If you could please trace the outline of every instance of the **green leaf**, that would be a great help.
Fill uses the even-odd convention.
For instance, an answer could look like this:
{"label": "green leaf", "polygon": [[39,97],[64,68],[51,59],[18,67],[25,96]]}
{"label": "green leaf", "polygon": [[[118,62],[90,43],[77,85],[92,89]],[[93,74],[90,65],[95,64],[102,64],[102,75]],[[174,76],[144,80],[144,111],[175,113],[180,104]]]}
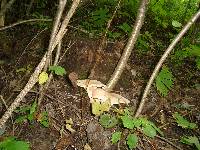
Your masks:
{"label": "green leaf", "polygon": [[176,121],[180,127],[181,125],[182,128],[186,128],[193,129],[197,128],[197,125],[195,123],[191,123],[186,119],[178,113],[176,111],[173,115],[174,119],[176,119]]}
{"label": "green leaf", "polygon": [[175,20],[173,20],[172,23],[173,26],[179,28],[183,25],[179,22]]}
{"label": "green leaf", "polygon": [[130,116],[126,115],[125,116],[121,116],[122,122],[124,126],[125,127],[129,129],[133,129],[134,127],[134,118]]}
{"label": "green leaf", "polygon": [[49,70],[52,71],[57,75],[58,75],[62,76],[66,74],[66,72],[64,68],[60,66],[49,66]]}
{"label": "green leaf", "polygon": [[28,116],[26,115],[22,116],[19,116],[15,121],[15,123],[22,123],[26,121]]}
{"label": "green leaf", "polygon": [[49,127],[48,113],[47,111],[43,111],[41,114],[42,116],[39,122],[41,122],[39,123],[45,127]]}
{"label": "green leaf", "polygon": [[30,114],[31,114],[35,113],[37,105],[36,101],[35,100],[30,109]]}
{"label": "green leaf", "polygon": [[130,35],[130,34],[132,30],[131,25],[130,27],[127,23],[123,23],[123,24],[118,26],[119,29],[123,30],[126,34]]}
{"label": "green leaf", "polygon": [[197,57],[195,60],[197,68],[200,70],[200,57]]}
{"label": "green leaf", "polygon": [[28,114],[27,117],[29,121],[33,121],[34,119],[34,113],[32,114]]}
{"label": "green leaf", "polygon": [[185,144],[192,145],[194,144],[197,148],[199,150],[200,150],[200,144],[198,138],[195,136],[184,136],[186,137],[181,137],[181,140],[180,141]]}
{"label": "green leaf", "polygon": [[17,113],[24,113],[30,110],[31,106],[29,104],[28,106],[21,107],[18,109],[14,111]]}
{"label": "green leaf", "polygon": [[121,138],[121,136],[122,132],[121,132],[117,131],[119,132],[114,132],[112,135],[112,140],[111,138],[112,144],[113,144],[117,143]]}
{"label": "green leaf", "polygon": [[1,142],[0,143],[0,149],[3,150],[30,150],[30,146],[29,143],[28,143],[24,141],[19,141],[17,140],[13,137],[9,137],[7,138]]}
{"label": "green leaf", "polygon": [[163,65],[162,69],[159,74],[156,78],[156,85],[157,89],[161,94],[161,95],[165,97],[166,95],[167,97],[168,92],[172,87],[173,86],[174,78],[171,72],[170,72],[168,67],[164,66]]}
{"label": "green leaf", "polygon": [[191,54],[191,55],[195,56],[200,57],[200,46],[195,45],[191,45],[189,51]]}
{"label": "green leaf", "polygon": [[152,126],[148,124],[149,125],[147,125],[142,128],[145,135],[150,136],[148,137],[154,138],[156,135],[156,130],[155,130],[153,126],[152,128]]}
{"label": "green leaf", "polygon": [[161,128],[158,128],[155,124],[151,122],[150,125],[162,136],[164,136],[164,133],[159,129]]}
{"label": "green leaf", "polygon": [[103,114],[105,115],[101,115],[99,121],[102,126],[106,128],[111,128],[115,126],[118,122],[118,120],[116,119],[117,118],[108,114]]}
{"label": "green leaf", "polygon": [[183,128],[186,128],[193,129],[197,128],[197,125],[195,123],[191,123],[186,119],[178,113],[177,112],[173,114],[173,118],[176,119],[177,124]]}
{"label": "green leaf", "polygon": [[48,74],[46,72],[42,72],[39,76],[39,84],[44,84],[48,79]]}
{"label": "green leaf", "polygon": [[110,107],[111,107],[109,102],[105,102],[101,103],[98,101],[94,101],[92,104],[92,113],[97,116],[101,115],[104,111],[105,112],[109,111]]}
{"label": "green leaf", "polygon": [[127,145],[129,146],[129,150],[130,149],[136,148],[138,141],[138,137],[134,134],[129,134],[126,139],[127,141]]}

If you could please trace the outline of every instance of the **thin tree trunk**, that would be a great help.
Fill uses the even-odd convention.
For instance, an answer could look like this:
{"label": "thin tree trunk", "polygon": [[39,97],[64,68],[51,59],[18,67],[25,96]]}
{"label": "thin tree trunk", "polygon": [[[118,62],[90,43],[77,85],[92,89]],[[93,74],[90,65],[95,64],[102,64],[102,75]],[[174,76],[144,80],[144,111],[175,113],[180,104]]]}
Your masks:
{"label": "thin tree trunk", "polygon": [[146,9],[148,2],[148,0],[142,0],[139,8],[138,13],[135,24],[133,28],[133,30],[130,38],[129,39],[127,44],[121,57],[115,70],[107,84],[108,90],[112,90],[115,86],[120,78],[121,75],[125,67],[133,49],[140,32],[140,30],[143,24],[145,16]]}

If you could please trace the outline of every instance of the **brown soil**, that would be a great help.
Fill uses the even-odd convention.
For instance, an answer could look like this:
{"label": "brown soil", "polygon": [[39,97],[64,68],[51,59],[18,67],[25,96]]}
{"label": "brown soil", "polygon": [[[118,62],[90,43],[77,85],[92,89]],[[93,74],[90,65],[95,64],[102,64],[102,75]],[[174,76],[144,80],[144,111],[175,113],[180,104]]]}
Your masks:
{"label": "brown soil", "polygon": [[[36,121],[31,124],[27,122],[20,124],[14,124],[10,119],[7,123],[3,137],[13,135],[20,139],[29,141],[33,150],[48,150],[52,149],[61,150],[75,150],[73,149],[81,150],[88,145],[94,150],[106,150],[128,149],[123,140],[117,145],[111,145],[110,140],[111,134],[117,129],[104,129],[98,122],[98,118],[91,114],[91,110],[88,97],[84,89],[78,88],[73,86],[68,78],[69,73],[74,72],[78,75],[79,79],[84,79],[89,76],[93,79],[99,80],[103,83],[107,82],[114,70],[125,43],[124,41],[109,43],[102,51],[98,51],[102,40],[89,39],[73,36],[64,39],[62,51],[67,53],[63,56],[59,65],[63,66],[67,72],[67,77],[55,76],[48,89],[42,102],[41,110],[46,110],[48,113],[50,128],[44,128]],[[31,32],[27,32],[20,36],[8,41],[9,37],[4,37],[0,41],[5,40],[8,44],[0,42],[0,60],[4,60],[0,71],[0,91],[7,105],[10,105],[18,93],[24,86],[32,73],[34,68],[39,62],[43,54],[48,43],[49,34],[45,31],[28,45],[28,44],[35,35]],[[154,87],[152,87],[143,111],[143,115],[148,117],[152,121],[164,132],[166,139],[185,150],[192,149],[191,147],[184,145],[179,142],[180,136],[190,134],[200,136],[200,130],[191,131],[185,130],[177,126],[172,117],[172,114],[177,111],[184,115],[192,121],[200,125],[199,103],[200,91],[199,89],[183,87],[179,84],[178,78],[173,88],[166,98],[162,98]],[[157,61],[153,58],[152,54],[141,57],[134,51],[124,72],[114,91],[122,95],[131,101],[130,107],[134,110],[136,110],[144,88]],[[175,150],[176,148],[165,141],[158,138],[150,139],[140,134],[140,140],[138,149],[153,150]],[[21,104],[21,106],[32,104],[34,100],[38,98],[38,84],[32,90],[25,98]],[[65,121],[71,118],[73,122],[72,128],[77,132],[72,133],[65,129]],[[178,104],[191,104],[191,110],[179,109],[175,107]],[[30,64],[30,71],[16,73],[16,68],[25,68]],[[0,114],[2,115],[6,110],[5,104],[0,103]],[[18,115],[16,112],[13,116],[13,121]],[[97,67],[93,68],[95,63]],[[8,49],[7,53],[4,49]],[[96,61],[98,56],[98,63]]]}

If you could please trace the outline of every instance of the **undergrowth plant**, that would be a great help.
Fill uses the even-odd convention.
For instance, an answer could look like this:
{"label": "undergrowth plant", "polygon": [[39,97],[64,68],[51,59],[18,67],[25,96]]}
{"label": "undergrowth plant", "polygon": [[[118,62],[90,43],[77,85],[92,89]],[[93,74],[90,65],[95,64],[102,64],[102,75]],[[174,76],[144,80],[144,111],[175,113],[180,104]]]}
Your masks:
{"label": "undergrowth plant", "polygon": [[166,97],[169,91],[172,87],[174,82],[174,78],[171,71],[170,71],[168,67],[164,66],[163,65],[162,69],[156,78],[156,87],[158,91],[159,91],[161,95],[165,97],[165,95]]}
{"label": "undergrowth plant", "polygon": [[[131,112],[128,108],[126,108],[122,110],[117,110],[118,114],[116,116],[108,114],[104,114],[100,116],[99,121],[102,126],[106,128],[112,128],[116,126],[117,125],[121,127],[121,132],[120,130],[113,133],[112,136],[111,140],[113,144],[117,143],[118,142],[122,139],[122,137],[126,136],[126,142],[129,148],[131,149],[136,148],[136,147],[138,143],[138,134],[141,133],[150,138],[154,138],[157,134],[157,133],[163,136],[163,132],[152,122],[148,120],[148,119],[144,117],[134,118]],[[128,129],[129,133],[124,135],[123,131],[124,129]]]}
{"label": "undergrowth plant", "polygon": [[14,137],[7,137],[2,140],[4,141],[0,141],[0,150],[30,150],[30,144],[27,142],[18,140]]}
{"label": "undergrowth plant", "polygon": [[[198,128],[198,127],[196,123],[192,123],[189,121],[187,119],[177,112],[176,111],[173,115],[173,117],[178,125],[179,126],[183,128],[183,129],[194,130]],[[195,147],[199,150],[200,150],[200,145],[198,137],[194,136],[195,135],[191,136],[185,135],[181,137],[180,142],[182,142],[183,143],[191,146],[195,145]]]}
{"label": "undergrowth plant", "polygon": [[34,103],[31,105],[26,106],[22,107],[21,107],[18,109],[14,111],[19,114],[19,115],[15,121],[15,123],[19,123],[28,122],[33,123],[35,121],[39,122],[42,126],[47,127],[49,127],[48,115],[47,111],[44,111],[38,114],[36,111],[37,109],[37,104],[35,100]]}

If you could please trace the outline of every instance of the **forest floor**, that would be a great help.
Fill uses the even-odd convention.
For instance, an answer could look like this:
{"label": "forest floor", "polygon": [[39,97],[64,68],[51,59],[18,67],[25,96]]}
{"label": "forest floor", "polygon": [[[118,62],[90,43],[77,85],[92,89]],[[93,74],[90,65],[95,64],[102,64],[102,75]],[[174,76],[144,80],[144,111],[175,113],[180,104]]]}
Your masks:
{"label": "forest floor", "polygon": [[[55,76],[46,92],[41,105],[40,111],[47,111],[50,127],[46,128],[42,126],[36,121],[30,123],[26,121],[20,124],[14,123],[14,121],[20,114],[14,113],[12,119],[7,122],[3,137],[8,136],[15,136],[19,139],[29,141],[32,150],[49,150],[54,149],[59,150],[81,150],[87,144],[94,150],[101,150],[105,149],[112,150],[123,150],[128,149],[124,141],[116,145],[111,145],[110,139],[111,135],[118,127],[110,129],[103,128],[98,122],[98,118],[92,115],[88,96],[84,89],[78,87],[74,87],[69,80],[68,75],[73,72],[77,74],[79,79],[85,79],[90,75],[91,78],[106,83],[110,77],[114,70],[124,47],[127,41],[108,42],[104,48],[98,54],[99,59],[97,63],[97,52],[101,44],[101,40],[96,40],[76,35],[69,34],[63,39],[62,52],[66,54],[61,57],[60,66],[64,67],[67,72],[67,76]],[[48,46],[49,32],[45,31],[41,33],[34,39],[35,34],[41,31],[31,29],[27,27],[14,32],[9,30],[1,33],[0,40],[0,89],[4,102],[0,101],[0,116],[7,110],[5,104],[9,106],[26,84],[31,74],[41,59]],[[191,133],[200,136],[200,130],[190,131],[178,127],[172,116],[173,113],[178,111],[185,115],[189,116],[191,121],[200,125],[200,107],[199,103],[200,97],[200,90],[196,88],[186,86],[188,80],[184,75],[185,65],[177,76],[182,77],[177,79],[172,89],[166,98],[161,97],[153,85],[151,89],[147,101],[143,110],[142,114],[147,117],[157,125],[164,133],[166,139],[185,150],[193,149],[192,148],[179,142],[181,136]],[[144,55],[138,55],[134,49],[125,70],[113,92],[118,93],[130,100],[130,108],[135,111],[141,99],[142,94],[149,78],[159,58],[155,58],[153,54],[149,52]],[[175,150],[176,148],[165,141],[158,138],[150,139],[140,134],[138,149],[151,150]],[[24,106],[31,105],[39,96],[38,91],[39,87],[38,83],[26,96],[20,106]],[[77,132],[71,133],[64,128],[66,124],[66,120],[71,118],[73,122],[72,128]],[[178,107],[178,106],[189,106],[189,111]],[[98,65],[93,69],[94,64]]]}

